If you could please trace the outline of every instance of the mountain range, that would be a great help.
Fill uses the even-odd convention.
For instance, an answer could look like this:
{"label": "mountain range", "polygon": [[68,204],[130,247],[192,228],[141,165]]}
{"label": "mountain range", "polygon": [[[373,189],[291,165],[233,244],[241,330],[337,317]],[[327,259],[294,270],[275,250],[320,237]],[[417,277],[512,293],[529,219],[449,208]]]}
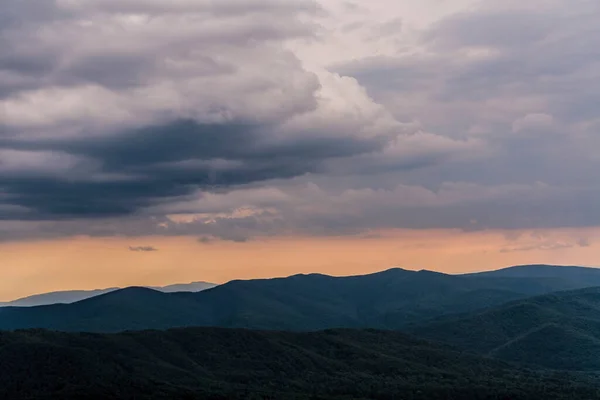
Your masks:
{"label": "mountain range", "polygon": [[[52,292],[34,295],[21,298],[8,302],[0,302],[0,307],[12,306],[21,307],[27,307],[54,304],[67,304],[72,303],[114,291],[119,290],[118,286],[112,288],[89,290],[77,290]],[[167,293],[176,292],[196,292],[217,286],[216,284],[200,281],[186,284],[176,284],[165,286],[154,286],[148,287],[155,290]]]}
{"label": "mountain range", "polygon": [[[512,301],[557,291],[600,285],[600,270],[576,267],[528,266],[477,274],[451,275],[428,271],[411,271],[398,268],[363,276],[335,277],[317,274],[297,275],[285,278],[246,280],[236,280],[197,293],[187,292],[164,293],[148,288],[134,287],[117,290],[70,304],[60,304],[30,307],[4,307],[0,309],[0,329],[44,328],[69,331],[111,332],[139,329],[161,329],[190,326],[215,326],[237,328],[290,330],[316,330],[330,328],[360,328],[403,329],[441,316],[475,311]],[[516,270],[520,276],[514,276]]]}
{"label": "mountain range", "polygon": [[335,277],[318,274],[296,275],[285,278],[238,280],[200,291],[174,291],[183,287],[160,288],[134,287],[114,290],[68,304],[0,308],[0,398],[13,399],[39,398],[250,399],[276,398],[297,399],[497,399],[599,399],[600,391],[600,268],[530,265],[472,274],[451,275],[427,271],[411,271],[398,268],[361,276]]}

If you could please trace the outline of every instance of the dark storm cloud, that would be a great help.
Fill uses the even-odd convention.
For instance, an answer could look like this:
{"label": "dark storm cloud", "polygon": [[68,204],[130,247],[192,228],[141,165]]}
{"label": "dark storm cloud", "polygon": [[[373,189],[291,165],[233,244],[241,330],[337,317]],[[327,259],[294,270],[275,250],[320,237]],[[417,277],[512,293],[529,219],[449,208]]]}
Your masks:
{"label": "dark storm cloud", "polygon": [[144,128],[116,135],[86,139],[63,139],[28,141],[9,139],[0,140],[0,148],[34,152],[59,152],[94,161],[99,167],[88,176],[74,178],[68,170],[59,175],[45,176],[43,169],[25,174],[9,173],[0,174],[0,187],[4,188],[6,198],[13,204],[33,211],[20,217],[44,219],[72,217],[101,217],[130,214],[166,199],[188,195],[199,189],[212,190],[276,179],[287,178],[323,170],[325,161],[380,150],[386,142],[380,138],[369,139],[325,138],[284,140],[277,142],[270,140],[273,127],[242,124],[236,125],[203,125],[190,121],[179,121],[167,125]]}
{"label": "dark storm cloud", "polygon": [[272,140],[270,133],[278,127],[243,124],[199,124],[192,121],[178,121],[166,125],[144,128],[110,137],[88,140],[45,143],[44,147],[95,158],[103,160],[108,170],[135,171],[137,167],[150,166],[188,160],[207,160],[218,159],[277,164],[280,160],[284,161],[293,160],[310,164],[323,158],[350,156],[379,149],[384,145],[383,139],[366,140],[341,137],[337,139],[319,137],[306,139],[298,138],[278,141]]}

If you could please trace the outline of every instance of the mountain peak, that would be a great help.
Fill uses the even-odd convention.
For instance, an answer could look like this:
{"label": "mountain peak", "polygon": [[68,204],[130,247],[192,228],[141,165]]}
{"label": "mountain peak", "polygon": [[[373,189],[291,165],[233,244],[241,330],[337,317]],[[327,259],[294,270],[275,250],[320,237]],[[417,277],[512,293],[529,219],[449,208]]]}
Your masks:
{"label": "mountain peak", "polygon": [[400,267],[393,267],[382,271],[372,273],[366,275],[380,275],[395,274],[414,273],[417,271],[405,269]]}
{"label": "mountain peak", "polygon": [[105,294],[100,296],[113,296],[134,295],[162,295],[163,293],[158,290],[152,288],[140,286],[131,286],[125,288],[119,289]]}
{"label": "mountain peak", "polygon": [[439,275],[448,275],[440,272],[424,269],[422,269],[415,272],[422,274]]}
{"label": "mountain peak", "polygon": [[468,274],[467,275],[489,276],[504,277],[522,277],[539,278],[544,277],[551,278],[580,278],[583,276],[596,276],[600,278],[600,268],[579,266],[563,265],[531,264],[533,265],[518,265],[491,271],[487,271]]}
{"label": "mountain peak", "polygon": [[94,303],[117,302],[121,303],[139,300],[140,299],[159,298],[163,296],[167,296],[167,294],[150,288],[137,286],[132,286],[116,290],[96,296],[78,301],[72,304],[90,304]]}

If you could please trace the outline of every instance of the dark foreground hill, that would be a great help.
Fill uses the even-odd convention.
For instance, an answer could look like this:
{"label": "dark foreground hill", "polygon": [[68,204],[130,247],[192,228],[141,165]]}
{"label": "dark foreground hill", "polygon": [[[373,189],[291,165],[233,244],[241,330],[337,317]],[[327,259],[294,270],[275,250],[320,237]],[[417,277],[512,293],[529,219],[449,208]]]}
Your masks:
{"label": "dark foreground hill", "polygon": [[462,348],[472,350],[504,360],[529,363],[551,368],[577,370],[600,370],[600,288],[589,288],[573,291],[559,292],[512,302],[480,312],[454,317],[447,317],[410,330],[412,333],[428,338],[453,344]]}
{"label": "dark foreground hill", "polygon": [[188,328],[179,330],[129,332],[110,334],[61,333],[37,330],[0,333],[0,399],[16,399],[293,399],[380,399],[444,400],[599,399],[600,393],[593,377],[530,371],[412,338],[397,332],[365,330],[335,330],[309,333],[271,332],[210,328]]}
{"label": "dark foreground hill", "polygon": [[[517,299],[549,292],[587,286],[584,281],[570,280],[554,276],[523,277],[479,275],[450,275],[427,271],[391,270],[363,276],[335,277],[317,274],[292,276],[287,278],[235,281],[198,293],[162,293],[142,288],[130,288],[116,291],[72,304],[22,308],[0,308],[0,329],[41,328],[70,331],[112,332],[130,329],[159,329],[188,326],[213,326],[284,330],[316,330],[336,327],[398,329],[442,315],[471,311]],[[600,270],[586,269],[591,274],[600,275]]]}

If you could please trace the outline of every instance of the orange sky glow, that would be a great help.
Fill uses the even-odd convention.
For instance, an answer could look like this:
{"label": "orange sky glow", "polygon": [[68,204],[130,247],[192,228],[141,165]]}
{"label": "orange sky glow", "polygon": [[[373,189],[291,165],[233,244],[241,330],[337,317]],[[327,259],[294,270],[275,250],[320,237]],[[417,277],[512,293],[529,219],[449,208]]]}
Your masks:
{"label": "orange sky glow", "polygon": [[[85,289],[138,285],[162,285],[200,280],[221,283],[231,280],[270,277],[316,272],[339,276],[375,272],[397,266],[408,269],[427,269],[450,273],[457,273],[495,269],[517,264],[540,263],[598,266],[600,228],[564,229],[537,231],[494,231],[466,232],[455,230],[402,230],[381,232],[365,237],[286,237],[258,239],[243,243],[225,242],[201,243],[194,237],[90,238],[86,237],[68,238],[49,241],[11,242],[0,244],[0,265],[2,269],[0,284],[0,302],[32,294],[56,290]],[[154,246],[158,251],[146,252],[132,252],[128,246]]]}

